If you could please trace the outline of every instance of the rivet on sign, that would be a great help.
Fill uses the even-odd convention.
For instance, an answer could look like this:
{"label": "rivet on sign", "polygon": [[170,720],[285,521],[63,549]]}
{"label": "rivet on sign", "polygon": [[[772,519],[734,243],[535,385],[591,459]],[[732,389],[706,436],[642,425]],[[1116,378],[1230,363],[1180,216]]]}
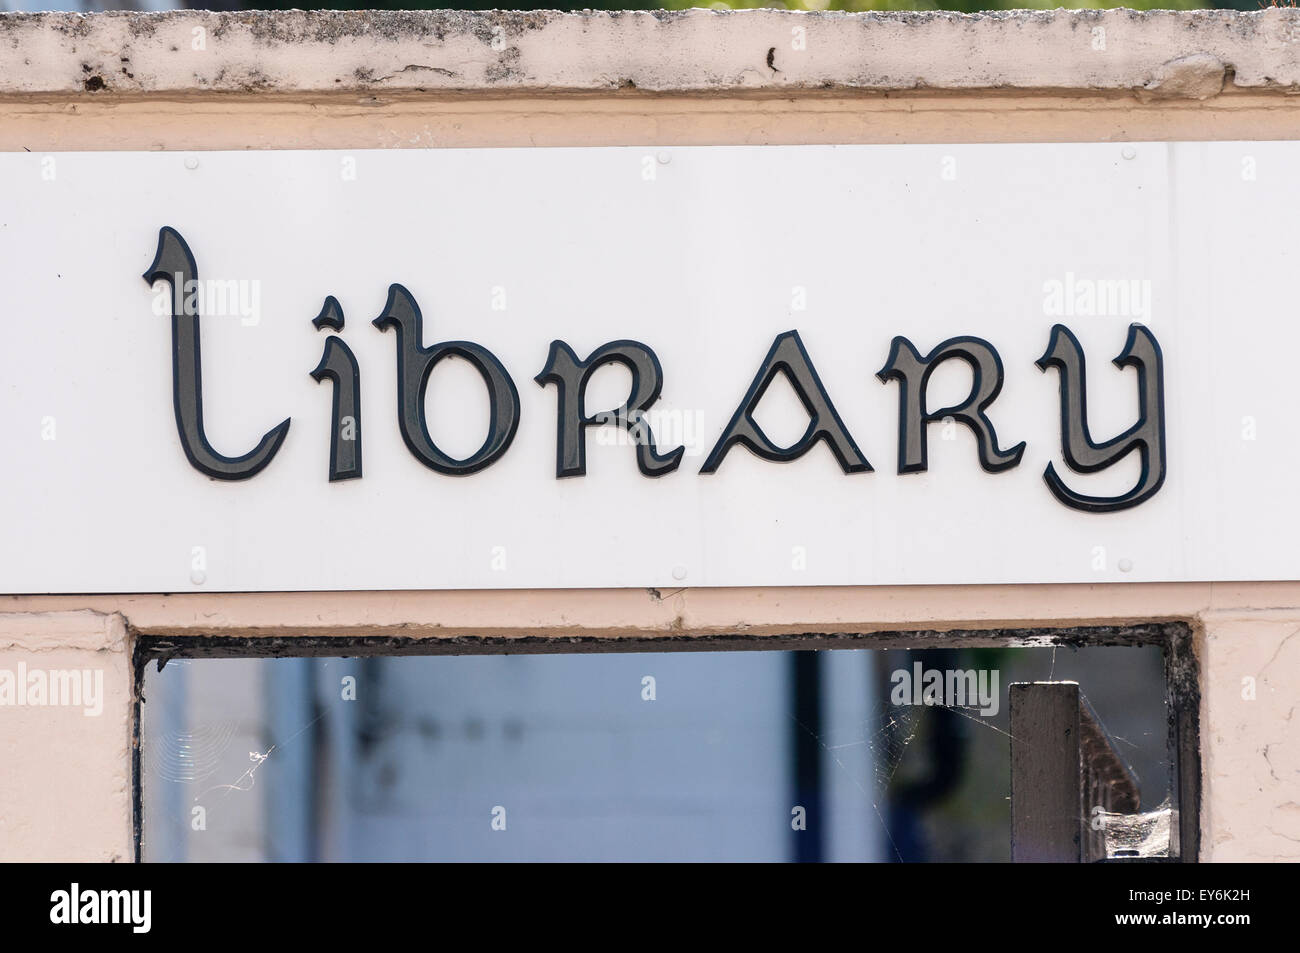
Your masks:
{"label": "rivet on sign", "polygon": [[669,164],[671,157],[669,153],[665,151],[660,151],[657,155],[658,164],[665,165]]}
{"label": "rivet on sign", "polygon": [[1126,558],[1124,559],[1119,559],[1118,566],[1121,572],[1129,572],[1133,569],[1133,564],[1132,560]]}
{"label": "rivet on sign", "polygon": [[680,581],[685,579],[687,575],[687,569],[683,566],[675,566],[672,571],[673,578]]}
{"label": "rivet on sign", "polygon": [[1135,158],[1136,154],[1135,148],[1131,146],[1124,146],[1121,153],[1124,159],[1131,160]]}
{"label": "rivet on sign", "polygon": [[199,163],[197,158],[193,157],[187,157],[184,161],[185,168],[189,170],[193,170],[197,169]]}
{"label": "rivet on sign", "polygon": [[202,585],[206,580],[206,573],[196,570],[191,573],[190,579],[192,583],[196,585]]}

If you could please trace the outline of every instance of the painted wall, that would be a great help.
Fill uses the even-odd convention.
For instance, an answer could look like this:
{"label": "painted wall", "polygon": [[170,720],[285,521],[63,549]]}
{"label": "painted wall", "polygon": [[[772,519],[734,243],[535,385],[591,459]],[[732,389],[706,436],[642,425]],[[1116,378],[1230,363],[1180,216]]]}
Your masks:
{"label": "painted wall", "polygon": [[[1047,12],[990,16],[691,12],[670,14],[320,14],[2,15],[0,31],[0,150],[326,148],[551,145],[1300,139],[1300,114],[1288,98],[1300,77],[1300,12],[1282,9],[1250,13]],[[103,711],[13,709],[0,711],[0,859],[129,859],[131,855],[130,640],[138,634],[185,636],[336,637],[385,631],[431,639],[586,636],[613,647],[626,637],[674,639],[723,634],[773,639],[797,634],[1053,626],[1181,619],[1194,623],[1202,671],[1203,860],[1300,859],[1300,736],[1294,730],[1300,648],[1300,583],[1069,586],[579,591],[224,595],[218,594],[0,598],[0,668],[103,669]]]}

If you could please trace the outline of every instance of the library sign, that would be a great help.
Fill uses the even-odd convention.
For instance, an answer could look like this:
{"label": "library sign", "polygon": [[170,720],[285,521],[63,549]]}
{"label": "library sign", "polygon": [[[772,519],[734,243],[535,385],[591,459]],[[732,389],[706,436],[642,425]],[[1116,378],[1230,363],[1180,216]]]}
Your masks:
{"label": "library sign", "polygon": [[[1300,460],[1290,383],[1300,323],[1288,317],[1288,224],[1300,208],[1300,187],[1288,174],[1300,152],[1291,142],[1055,145],[639,148],[157,154],[5,154],[0,249],[6,296],[0,410],[6,445],[0,585],[5,593],[1011,583],[1300,578],[1289,486]],[[1210,240],[1222,234],[1251,234],[1249,248]]]}

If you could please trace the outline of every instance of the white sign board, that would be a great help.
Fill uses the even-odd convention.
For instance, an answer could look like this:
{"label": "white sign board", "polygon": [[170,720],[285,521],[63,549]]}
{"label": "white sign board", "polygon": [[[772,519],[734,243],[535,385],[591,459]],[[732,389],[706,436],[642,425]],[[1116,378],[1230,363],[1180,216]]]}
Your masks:
{"label": "white sign board", "polygon": [[[11,593],[846,585],[1300,579],[1293,483],[1300,472],[1300,422],[1293,407],[1300,324],[1292,313],[1300,147],[1292,143],[627,148],[2,155],[0,425],[4,440],[0,590]],[[1086,357],[1086,440],[1069,417],[1082,381],[1071,355]],[[646,413],[607,414],[626,403],[636,382]],[[585,373],[582,364],[600,349],[617,361]],[[144,280],[155,258],[178,280]],[[423,313],[422,342],[412,340],[411,311]],[[1062,433],[1074,429],[1077,454],[1067,460]]]}

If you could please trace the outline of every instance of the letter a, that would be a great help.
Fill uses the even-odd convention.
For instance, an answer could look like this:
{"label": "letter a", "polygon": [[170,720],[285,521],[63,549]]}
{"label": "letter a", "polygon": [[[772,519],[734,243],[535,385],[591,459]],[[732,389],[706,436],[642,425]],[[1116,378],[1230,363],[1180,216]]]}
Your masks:
{"label": "letter a", "polygon": [[[790,462],[802,456],[819,441],[825,440],[845,473],[870,472],[872,468],[843,424],[813,366],[797,331],[792,330],[777,336],[739,407],[701,469],[701,473],[714,473],[732,445],[739,442],[761,458],[775,462]],[[778,372],[784,373],[797,394],[810,418],[807,430],[791,447],[777,447],[759,427],[753,415],[762,398]]]}

